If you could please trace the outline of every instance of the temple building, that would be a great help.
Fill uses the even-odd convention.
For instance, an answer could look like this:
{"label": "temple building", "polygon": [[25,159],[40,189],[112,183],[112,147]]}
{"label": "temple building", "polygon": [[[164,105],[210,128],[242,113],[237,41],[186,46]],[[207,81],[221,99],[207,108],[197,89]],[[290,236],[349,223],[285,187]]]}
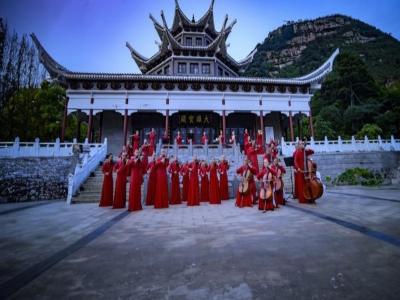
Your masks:
{"label": "temple building", "polygon": [[314,135],[310,102],[313,92],[321,87],[322,80],[331,70],[338,50],[318,69],[305,76],[294,78],[259,78],[243,77],[243,73],[252,60],[256,49],[239,62],[230,56],[227,50],[227,40],[237,20],[229,22],[226,16],[220,29],[216,29],[213,16],[214,0],[204,15],[199,20],[189,19],[175,0],[175,13],[172,25],[168,24],[163,12],[161,12],[161,23],[150,14],[150,18],[160,39],[158,52],[148,58],[140,54],[127,42],[126,45],[132,58],[140,68],[141,74],[103,73],[87,73],[71,71],[54,60],[44,48],[35,35],[31,36],[39,52],[40,59],[52,79],[66,87],[66,97],[61,140],[63,140],[68,114],[77,114],[80,119],[88,123],[87,137],[91,142],[100,141],[103,137],[108,137],[109,151],[117,153],[133,132],[139,130],[142,141],[153,127],[160,139],[166,132],[171,142],[179,129],[184,139],[191,130],[194,136],[194,143],[199,143],[204,130],[212,143],[222,129],[227,141],[234,130],[238,142],[242,142],[243,132],[246,127],[252,135],[258,128],[263,130],[265,139],[285,137],[286,140],[294,140],[294,126],[302,113],[310,118],[310,135]]}

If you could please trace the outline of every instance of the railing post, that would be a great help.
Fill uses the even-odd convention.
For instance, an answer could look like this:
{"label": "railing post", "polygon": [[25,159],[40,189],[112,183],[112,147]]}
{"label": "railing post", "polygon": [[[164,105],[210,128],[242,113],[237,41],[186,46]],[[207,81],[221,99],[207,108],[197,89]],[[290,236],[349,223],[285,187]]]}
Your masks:
{"label": "railing post", "polygon": [[162,140],[160,137],[158,144],[157,142],[156,151],[156,155],[160,155],[161,151],[162,144]]}
{"label": "railing post", "polygon": [[218,149],[219,155],[222,155],[223,153],[221,140],[220,140],[218,145]]}
{"label": "railing post", "polygon": [[40,147],[39,142],[40,142],[39,138],[35,138],[34,149],[34,156],[38,156],[37,157],[39,156]]}
{"label": "railing post", "polygon": [[104,143],[104,150],[105,148],[104,153],[105,151],[104,155],[104,159],[106,155],[108,151],[107,152],[108,148],[108,141],[107,136],[105,139],[104,137],[104,141],[103,145]]}
{"label": "railing post", "polygon": [[59,156],[60,154],[60,138],[56,138],[55,145],[53,152],[53,156]]}
{"label": "railing post", "polygon": [[312,135],[310,139],[310,144],[312,149],[315,149],[315,143],[314,138]]}
{"label": "railing post", "polygon": [[174,140],[173,148],[174,148],[175,157],[177,158],[178,156],[178,146],[176,142],[176,140]]}
{"label": "railing post", "polygon": [[20,141],[19,137],[16,137],[13,145],[12,152],[12,157],[16,157],[19,156],[20,145]]}
{"label": "railing post", "polygon": [[351,140],[351,144],[352,148],[351,146],[351,151],[357,151],[356,142],[356,141],[354,136],[352,136]]}
{"label": "railing post", "polygon": [[343,151],[342,146],[342,141],[341,136],[338,136],[338,151],[341,152]]}
{"label": "railing post", "polygon": [[362,150],[367,151],[371,150],[370,149],[370,146],[368,137],[365,135],[364,138],[364,149]]}
{"label": "railing post", "polygon": [[189,150],[190,156],[193,156],[193,150],[192,139],[190,139],[189,142]]}
{"label": "railing post", "polygon": [[208,155],[208,140],[206,140],[204,145],[203,146],[204,154],[206,158]]}
{"label": "railing post", "polygon": [[329,144],[327,136],[325,136],[324,139],[324,151],[327,152],[328,152],[328,148]]}
{"label": "railing post", "polygon": [[74,178],[73,174],[69,173],[68,178],[68,189],[66,202],[69,206],[71,203],[71,202],[73,194],[73,186]]}
{"label": "railing post", "polygon": [[389,150],[394,151],[397,149],[395,140],[393,135],[391,135],[390,143],[391,147],[390,147],[391,149]]}

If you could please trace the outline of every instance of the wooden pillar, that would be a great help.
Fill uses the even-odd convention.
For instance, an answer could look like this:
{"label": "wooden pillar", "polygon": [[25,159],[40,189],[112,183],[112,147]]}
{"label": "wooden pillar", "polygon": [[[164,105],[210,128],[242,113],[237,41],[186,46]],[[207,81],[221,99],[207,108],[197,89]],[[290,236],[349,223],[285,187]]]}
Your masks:
{"label": "wooden pillar", "polygon": [[300,140],[304,137],[302,137],[302,132],[301,117],[301,112],[300,112],[297,119],[297,123],[298,131],[299,138]]}
{"label": "wooden pillar", "polygon": [[293,124],[292,113],[290,110],[289,114],[289,118],[290,132],[291,141],[294,141],[294,137]]}
{"label": "wooden pillar", "polygon": [[68,108],[69,97],[67,97],[65,98],[64,107],[64,111],[62,123],[61,134],[61,142],[64,142],[66,126],[67,126]]}
{"label": "wooden pillar", "polygon": [[87,138],[89,143],[93,142],[92,141],[92,131],[93,115],[93,110],[91,109],[90,108],[88,123],[87,135],[86,138]]}
{"label": "wooden pillar", "polygon": [[102,143],[102,139],[103,127],[103,112],[101,112],[99,118],[99,143]]}
{"label": "wooden pillar", "polygon": [[79,142],[81,138],[81,122],[82,122],[80,114],[82,112],[79,110],[77,110],[77,120],[76,137],[77,141]]}
{"label": "wooden pillar", "polygon": [[224,143],[226,139],[226,119],[225,110],[223,110],[222,113],[222,131],[224,139]]}
{"label": "wooden pillar", "polygon": [[128,144],[127,143],[128,127],[128,111],[129,110],[125,109],[124,117],[123,128],[123,137],[124,145]]}
{"label": "wooden pillar", "polygon": [[311,108],[309,114],[310,131],[311,137],[314,137],[314,131],[313,122]]}
{"label": "wooden pillar", "polygon": [[169,139],[169,111],[167,108],[166,112],[165,121],[165,133]]}
{"label": "wooden pillar", "polygon": [[262,132],[263,144],[264,147],[266,145],[264,145],[265,143],[265,130],[263,118],[264,117],[263,112],[264,111],[260,110],[260,128]]}

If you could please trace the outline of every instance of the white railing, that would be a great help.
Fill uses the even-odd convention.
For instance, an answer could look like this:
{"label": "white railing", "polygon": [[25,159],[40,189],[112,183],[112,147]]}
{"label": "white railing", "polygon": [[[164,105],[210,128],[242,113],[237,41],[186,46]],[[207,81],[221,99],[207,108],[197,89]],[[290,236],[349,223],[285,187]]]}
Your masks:
{"label": "white railing", "polygon": [[[310,143],[310,147],[317,153],[348,152],[358,152],[381,151],[400,151],[400,139],[395,139],[392,135],[390,139],[383,140],[379,135],[377,140],[369,140],[366,135],[363,140],[356,140],[353,135],[352,140],[342,140],[340,135],[337,140],[328,140],[326,136],[323,141],[315,141],[311,137]],[[295,146],[298,140],[298,137],[295,142],[285,142],[283,138],[281,140],[282,155],[287,156],[291,156],[295,150]]]}
{"label": "white railing", "polygon": [[238,161],[241,156],[239,144],[228,145],[214,144],[191,144],[193,143],[177,145],[176,143],[171,145],[169,144],[162,144],[160,140],[156,148],[156,153],[160,154],[163,150],[167,156],[173,155],[178,158],[182,161],[190,161],[192,156],[195,156],[199,159],[203,159],[208,161],[213,158],[218,159],[223,155],[227,158]]}
{"label": "white railing", "polygon": [[85,152],[81,158],[81,162],[76,165],[74,174],[69,174],[68,181],[68,185],[67,204],[71,204],[72,197],[74,196],[80,187],[86,180],[95,169],[99,166],[100,162],[104,160],[106,156],[107,152],[107,138],[105,138],[103,144],[88,144],[86,139],[84,146],[89,147],[89,151]]}
{"label": "white railing", "polygon": [[74,142],[70,143],[61,143],[58,137],[54,143],[40,143],[39,138],[36,138],[34,142],[20,142],[19,137],[16,137],[14,142],[0,142],[0,157],[50,157],[71,156]]}

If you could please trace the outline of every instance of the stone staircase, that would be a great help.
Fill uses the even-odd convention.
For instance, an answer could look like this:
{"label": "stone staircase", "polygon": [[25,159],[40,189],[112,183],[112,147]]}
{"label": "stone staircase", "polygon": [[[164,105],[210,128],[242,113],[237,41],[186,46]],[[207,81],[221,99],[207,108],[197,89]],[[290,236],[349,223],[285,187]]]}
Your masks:
{"label": "stone staircase", "polygon": [[[79,203],[99,203],[100,199],[103,180],[103,174],[100,165],[88,178],[85,183],[80,187],[79,193],[72,198],[72,203],[76,204]],[[129,194],[129,183],[127,183],[127,189],[126,194],[128,200]],[[114,172],[113,176],[114,184],[115,189],[115,183],[116,175]]]}

